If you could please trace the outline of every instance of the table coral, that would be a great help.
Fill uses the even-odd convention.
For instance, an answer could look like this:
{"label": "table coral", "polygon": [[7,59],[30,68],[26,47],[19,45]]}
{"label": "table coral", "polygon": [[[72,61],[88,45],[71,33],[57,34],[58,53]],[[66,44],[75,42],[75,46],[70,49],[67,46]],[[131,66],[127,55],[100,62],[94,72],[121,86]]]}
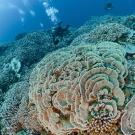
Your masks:
{"label": "table coral", "polygon": [[125,55],[125,51],[119,44],[110,42],[103,42],[94,46],[91,44],[86,45],[70,46],[49,54],[43,58],[35,68],[32,73],[30,79],[29,106],[36,110],[30,114],[34,115],[45,129],[57,135],[62,135],[77,132],[81,132],[97,134],[105,134],[114,133],[119,128],[116,126],[121,114],[118,107],[123,105],[125,98],[124,94],[121,88],[123,88],[125,83],[124,80],[128,73],[127,68],[127,63],[124,57]]}

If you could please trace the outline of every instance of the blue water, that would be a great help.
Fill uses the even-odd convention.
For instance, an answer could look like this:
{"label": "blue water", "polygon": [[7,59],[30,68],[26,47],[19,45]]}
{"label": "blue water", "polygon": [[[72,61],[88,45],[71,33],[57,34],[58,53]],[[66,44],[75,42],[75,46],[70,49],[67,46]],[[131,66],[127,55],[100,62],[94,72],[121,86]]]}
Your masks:
{"label": "blue water", "polygon": [[[91,16],[101,16],[109,14],[114,15],[125,15],[123,16],[134,14],[135,12],[135,0],[0,0],[0,41],[1,43],[6,42],[13,41],[15,37],[18,33],[25,32],[30,32],[35,30],[48,29],[55,25],[58,21],[62,21],[64,25],[69,24],[73,27],[77,28],[84,24],[85,22],[91,18]],[[113,9],[109,11],[105,11],[105,9],[104,8],[107,2],[111,2],[115,5]],[[52,21],[49,15],[48,17],[47,12],[45,11],[49,9],[53,9],[55,10],[54,17],[52,14]],[[45,3],[45,5],[42,4]]]}

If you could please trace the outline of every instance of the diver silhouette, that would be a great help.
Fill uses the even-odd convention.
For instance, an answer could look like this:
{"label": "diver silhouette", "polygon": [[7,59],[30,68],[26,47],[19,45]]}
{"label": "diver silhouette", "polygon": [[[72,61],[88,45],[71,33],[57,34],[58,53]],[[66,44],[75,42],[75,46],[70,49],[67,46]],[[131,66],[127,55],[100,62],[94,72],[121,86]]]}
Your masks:
{"label": "diver silhouette", "polygon": [[53,41],[54,45],[56,45],[60,42],[58,41],[62,41],[64,36],[64,35],[69,33],[69,30],[68,29],[70,25],[68,25],[64,28],[61,27],[62,22],[59,22],[57,27],[52,27],[52,33]]}
{"label": "diver silhouette", "polygon": [[108,2],[105,7],[106,12],[107,11],[110,10],[115,6],[110,2]]}

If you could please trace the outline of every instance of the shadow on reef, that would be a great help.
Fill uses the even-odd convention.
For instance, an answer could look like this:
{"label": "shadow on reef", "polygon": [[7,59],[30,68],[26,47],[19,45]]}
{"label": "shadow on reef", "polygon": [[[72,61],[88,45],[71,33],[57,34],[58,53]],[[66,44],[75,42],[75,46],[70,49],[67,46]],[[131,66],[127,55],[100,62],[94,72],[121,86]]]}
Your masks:
{"label": "shadow on reef", "polygon": [[25,37],[28,33],[26,32],[21,33],[17,34],[17,35],[14,40],[19,40]]}

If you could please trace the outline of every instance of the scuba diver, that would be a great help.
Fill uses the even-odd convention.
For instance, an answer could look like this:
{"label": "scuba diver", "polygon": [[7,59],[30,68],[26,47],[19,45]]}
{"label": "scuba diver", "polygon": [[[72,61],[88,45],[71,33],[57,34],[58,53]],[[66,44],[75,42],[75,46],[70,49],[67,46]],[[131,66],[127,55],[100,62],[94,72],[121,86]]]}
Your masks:
{"label": "scuba diver", "polygon": [[64,28],[61,27],[62,22],[59,22],[57,27],[52,27],[52,31],[53,41],[54,45],[56,45],[60,42],[58,41],[62,41],[64,36],[64,35],[69,33],[69,30],[68,29],[70,25],[68,25]]}
{"label": "scuba diver", "polygon": [[105,7],[105,8],[107,11],[112,9],[114,6],[111,2],[108,2]]}

